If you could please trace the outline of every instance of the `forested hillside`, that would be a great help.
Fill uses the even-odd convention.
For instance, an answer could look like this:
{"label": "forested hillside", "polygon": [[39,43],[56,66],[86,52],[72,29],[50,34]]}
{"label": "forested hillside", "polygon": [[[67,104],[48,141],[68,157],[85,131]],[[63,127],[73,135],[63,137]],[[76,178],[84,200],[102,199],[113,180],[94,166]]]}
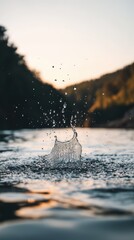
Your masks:
{"label": "forested hillside", "polygon": [[0,26],[0,129],[34,128],[61,127],[66,127],[70,126],[70,120],[73,115],[73,122],[76,126],[83,127],[119,127],[134,128],[134,63],[123,68],[117,71],[103,76],[97,79],[86,81],[79,84],[70,86],[64,89],[58,91],[52,86],[43,82],[39,75],[36,71],[30,70],[23,56],[19,54],[16,46],[10,42],[6,33],[6,29],[2,26]]}
{"label": "forested hillside", "polygon": [[28,67],[23,56],[19,54],[15,45],[10,42],[6,33],[6,29],[2,26],[0,26],[0,129],[30,128],[53,127],[59,127],[68,126],[70,123],[70,108],[68,104],[64,112],[62,111],[65,100],[64,95],[52,87],[51,85],[43,83],[40,78],[39,74],[34,71],[31,71]]}
{"label": "forested hillside", "polygon": [[134,127],[134,63],[127,66],[117,71],[103,76],[98,79],[83,82],[74,86],[70,86],[63,90],[67,92],[67,98],[74,107],[73,109],[74,113],[77,117],[77,122],[78,126],[95,127]]}

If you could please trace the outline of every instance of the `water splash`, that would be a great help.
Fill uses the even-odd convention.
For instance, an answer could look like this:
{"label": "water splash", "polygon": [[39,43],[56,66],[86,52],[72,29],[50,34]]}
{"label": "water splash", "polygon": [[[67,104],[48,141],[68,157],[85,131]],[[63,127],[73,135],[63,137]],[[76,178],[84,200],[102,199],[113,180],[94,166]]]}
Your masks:
{"label": "water splash", "polygon": [[79,161],[81,159],[82,147],[77,138],[77,134],[78,135],[75,128],[72,124],[71,122],[70,122],[73,132],[73,137],[68,141],[62,142],[57,139],[57,136],[55,136],[55,142],[54,146],[51,151],[50,154],[46,155],[45,158],[47,160],[55,161],[55,160],[67,162],[72,161]]}

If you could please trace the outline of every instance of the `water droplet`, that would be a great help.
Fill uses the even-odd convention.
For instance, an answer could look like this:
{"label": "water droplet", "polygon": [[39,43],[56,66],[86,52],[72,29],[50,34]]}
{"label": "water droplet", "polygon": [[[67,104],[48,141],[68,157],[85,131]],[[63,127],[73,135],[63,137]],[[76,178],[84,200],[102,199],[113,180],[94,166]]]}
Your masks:
{"label": "water droplet", "polygon": [[64,103],[63,106],[65,109],[67,107],[67,103]]}

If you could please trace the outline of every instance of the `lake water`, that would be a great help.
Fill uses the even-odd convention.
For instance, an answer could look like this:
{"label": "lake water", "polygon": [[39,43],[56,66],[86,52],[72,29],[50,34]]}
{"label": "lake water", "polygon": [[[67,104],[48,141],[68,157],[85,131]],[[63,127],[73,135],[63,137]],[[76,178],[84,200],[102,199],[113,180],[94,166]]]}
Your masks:
{"label": "lake water", "polygon": [[50,152],[54,144],[54,138],[55,134],[61,142],[71,139],[73,134],[71,129],[45,129],[40,130],[0,131],[0,240],[39,239],[68,239],[72,240],[87,239],[112,239],[124,239],[129,240],[134,239],[134,130],[128,130],[82,129],[77,129],[79,142],[82,144],[82,156],[81,161],[70,161],[66,160],[56,161],[47,161],[44,156]]}

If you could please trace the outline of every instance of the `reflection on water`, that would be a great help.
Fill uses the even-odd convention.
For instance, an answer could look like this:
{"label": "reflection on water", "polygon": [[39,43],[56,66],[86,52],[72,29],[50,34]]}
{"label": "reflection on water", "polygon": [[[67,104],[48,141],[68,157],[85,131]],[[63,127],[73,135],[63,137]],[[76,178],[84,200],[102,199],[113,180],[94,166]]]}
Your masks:
{"label": "reflection on water", "polygon": [[[53,231],[56,226],[53,220],[61,221],[64,227],[75,226],[80,225],[76,229],[84,227],[86,232],[83,236],[88,233],[87,238],[90,236],[85,224],[80,226],[86,221],[95,221],[94,224],[98,224],[99,219],[107,222],[111,218],[115,221],[120,221],[127,218],[126,225],[128,220],[133,221],[134,217],[134,150],[133,145],[134,135],[134,131],[116,130],[101,130],[78,129],[79,139],[83,148],[82,158],[78,161],[67,159],[60,159],[57,161],[46,160],[44,156],[50,152],[54,143],[54,137],[56,134],[61,141],[66,141],[71,138],[73,132],[69,129],[61,130],[33,130],[0,132],[0,220],[2,224],[10,220],[13,224],[15,220],[38,219],[38,223],[41,224],[40,219],[49,220],[49,224]],[[127,239],[131,239],[130,234],[127,234]],[[73,233],[75,232],[75,227],[73,227]],[[103,229],[106,229],[106,222]],[[17,239],[17,233],[14,237]],[[109,231],[113,231],[112,227]],[[9,239],[3,238],[4,234],[1,239]]]}
{"label": "reflection on water", "polygon": [[[115,188],[101,188],[97,185],[94,189],[94,183],[91,187],[90,182],[88,186],[88,181],[83,182],[81,186],[77,183],[71,182],[66,183],[61,181],[62,182],[52,183],[50,189],[47,187],[47,183],[39,180],[35,182],[31,181],[28,183],[21,183],[14,187],[3,185],[0,197],[0,201],[1,211],[0,220],[3,221],[11,219],[22,218],[29,219],[46,217],[55,215],[56,216],[62,215],[62,210],[72,210],[77,209],[77,215],[85,214],[85,217],[98,216],[122,216],[120,215],[133,216],[134,214],[134,187],[122,188],[117,187]],[[45,186],[41,189],[34,189],[34,183],[39,185],[41,184]],[[51,183],[49,181],[48,185]],[[70,184],[72,185],[70,188]]]}

